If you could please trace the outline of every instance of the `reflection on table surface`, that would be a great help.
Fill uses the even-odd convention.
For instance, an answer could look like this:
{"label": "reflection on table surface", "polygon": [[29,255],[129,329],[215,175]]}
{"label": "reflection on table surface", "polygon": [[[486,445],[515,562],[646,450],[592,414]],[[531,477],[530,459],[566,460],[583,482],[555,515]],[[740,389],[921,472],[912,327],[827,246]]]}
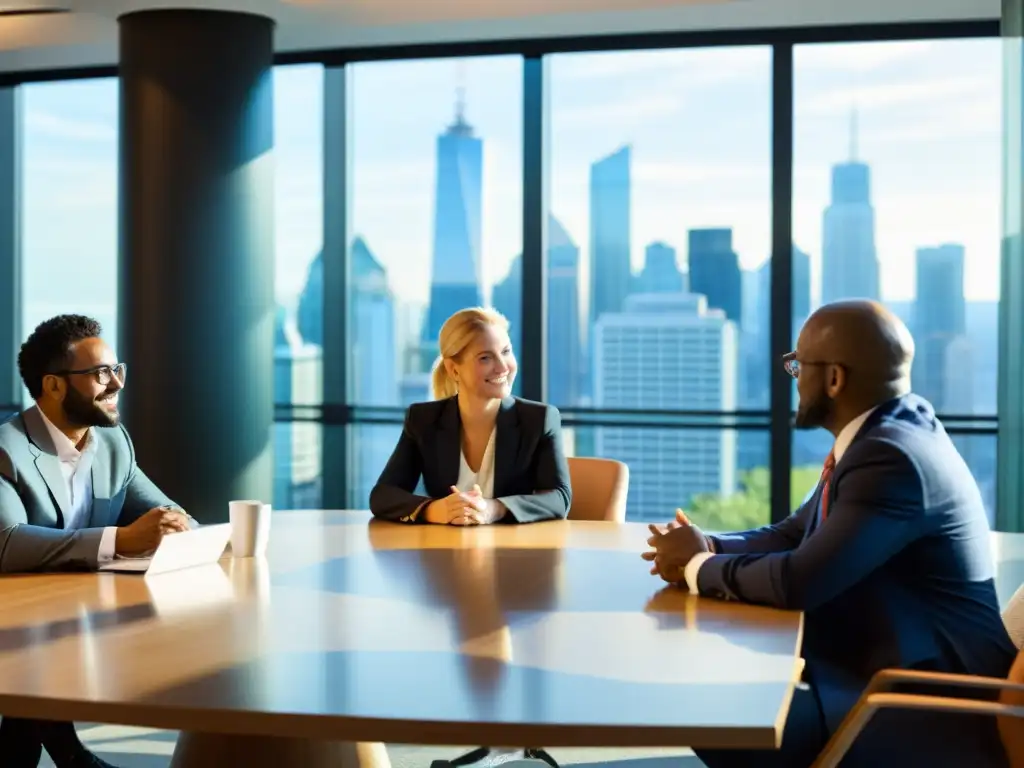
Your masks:
{"label": "reflection on table surface", "polygon": [[367,512],[275,512],[271,544],[266,559],[224,560],[216,565],[152,577],[112,574],[15,576],[0,581],[0,713],[198,730],[367,741],[618,746],[774,745],[796,673],[801,617],[794,613],[695,598],[650,576],[639,554],[645,548],[646,526],[561,521],[531,525],[461,528],[370,523]]}

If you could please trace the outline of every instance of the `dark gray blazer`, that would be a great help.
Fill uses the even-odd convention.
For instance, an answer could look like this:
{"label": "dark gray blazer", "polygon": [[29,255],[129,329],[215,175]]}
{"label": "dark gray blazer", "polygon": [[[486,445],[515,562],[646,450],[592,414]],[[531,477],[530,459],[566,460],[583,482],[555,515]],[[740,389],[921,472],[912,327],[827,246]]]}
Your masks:
{"label": "dark gray blazer", "polygon": [[[509,511],[501,522],[520,523],[566,518],[571,502],[571,491],[568,467],[562,446],[560,415],[556,407],[509,396],[502,402],[497,419],[494,464],[494,495]],[[370,509],[377,518],[398,521],[409,516],[425,502],[448,496],[459,475],[461,448],[461,422],[456,396],[447,399],[414,404],[409,407],[398,444],[370,494]],[[427,495],[420,495],[414,492],[421,478]]]}
{"label": "dark gray blazer", "polygon": [[34,406],[0,424],[0,573],[39,571],[95,569],[98,565],[98,551],[104,527],[128,525],[152,508],[174,504],[138,468],[132,443],[124,427],[92,428],[96,449],[91,468],[93,503],[88,527],[77,530],[64,530],[64,521],[70,503],[57,454],[42,416]]}

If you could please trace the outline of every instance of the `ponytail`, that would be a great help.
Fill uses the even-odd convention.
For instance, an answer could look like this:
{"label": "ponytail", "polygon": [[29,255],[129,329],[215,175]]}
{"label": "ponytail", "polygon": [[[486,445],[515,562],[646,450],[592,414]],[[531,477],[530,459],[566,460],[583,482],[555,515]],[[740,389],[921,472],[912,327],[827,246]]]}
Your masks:
{"label": "ponytail", "polygon": [[444,362],[444,358],[439,356],[434,365],[431,376],[431,381],[433,396],[435,400],[445,399],[456,395],[458,390],[454,382],[448,373],[447,369]]}

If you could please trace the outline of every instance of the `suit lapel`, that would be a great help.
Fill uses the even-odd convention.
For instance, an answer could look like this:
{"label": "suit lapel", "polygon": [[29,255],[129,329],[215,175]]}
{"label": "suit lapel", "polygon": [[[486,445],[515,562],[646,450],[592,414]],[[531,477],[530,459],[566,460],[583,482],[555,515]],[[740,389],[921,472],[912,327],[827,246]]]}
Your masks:
{"label": "suit lapel", "polygon": [[62,529],[70,511],[70,502],[65,481],[50,434],[37,407],[33,406],[23,413],[23,419],[30,442],[29,446],[34,456],[35,466],[43,479],[60,513],[58,523]]}
{"label": "suit lapel", "polygon": [[502,401],[496,424],[497,431],[494,460],[494,497],[498,498],[505,495],[511,495],[506,492],[508,479],[515,474],[521,439],[521,434],[515,398],[509,396]]}
{"label": "suit lapel", "polygon": [[[862,423],[844,450],[848,452],[854,443],[876,426],[883,419],[904,405],[909,399],[905,396],[892,399],[876,407]],[[821,522],[823,483],[819,480],[815,493],[814,513],[806,530],[805,538],[815,531]],[[840,462],[846,455],[845,452],[833,468],[829,502],[830,506],[836,501],[836,489],[834,480],[838,471]]]}
{"label": "suit lapel", "polygon": [[804,538],[805,540],[815,532],[821,521],[821,508],[823,484],[820,480],[815,489],[813,496],[813,504],[806,524]]}
{"label": "suit lapel", "polygon": [[456,397],[452,397],[444,404],[439,423],[437,444],[438,454],[436,458],[443,492],[448,493],[451,487],[457,483],[460,469],[461,455],[461,421]]}

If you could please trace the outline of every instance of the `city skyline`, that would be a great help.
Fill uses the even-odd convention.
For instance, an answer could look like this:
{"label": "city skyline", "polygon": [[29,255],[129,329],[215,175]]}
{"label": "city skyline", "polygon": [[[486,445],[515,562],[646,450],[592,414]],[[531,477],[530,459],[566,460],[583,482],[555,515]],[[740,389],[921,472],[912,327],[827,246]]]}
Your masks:
{"label": "city skyline", "polygon": [[[662,241],[646,245],[643,269],[633,270],[633,202],[636,191],[631,144],[591,161],[588,170],[589,280],[581,280],[579,249],[556,217],[549,213],[548,270],[547,381],[549,401],[560,407],[675,409],[683,402],[696,409],[767,408],[770,263],[745,271],[735,249],[733,227],[697,227],[686,230],[686,256]],[[374,281],[365,287],[357,274],[365,240],[354,240],[350,363],[355,403],[382,405],[396,398],[403,405],[430,397],[425,384],[440,322],[460,307],[482,303],[481,248],[484,138],[466,122],[461,91],[452,123],[437,136],[429,305],[407,331],[381,331],[386,324],[365,317],[367,307],[380,303],[390,315],[407,303],[390,288],[386,267],[373,257]],[[724,430],[650,429],[641,436],[634,427],[599,427],[583,437],[583,444],[567,432],[572,448],[624,461],[631,467],[630,517],[656,520],[672,497],[685,506],[702,497],[734,498],[746,481],[740,478],[766,464],[761,436]],[[971,415],[994,391],[975,396],[976,378],[985,390],[990,366],[963,367],[987,342],[966,325],[963,245],[917,248],[917,289],[913,303],[892,303],[922,338],[918,385],[941,411]],[[849,156],[828,166],[829,195],[822,213],[822,300],[833,301],[853,295],[879,299],[880,285],[872,166],[860,158],[858,112],[849,114]],[[510,319],[514,345],[523,311],[521,259],[518,255],[505,277],[494,283],[490,302]],[[359,504],[392,449],[386,431],[362,439],[353,503]],[[812,305],[810,257],[793,246],[793,324],[796,329]],[[995,455],[989,444],[976,451],[974,439],[956,439],[962,451],[972,462],[991,510]],[[798,432],[794,437],[793,464],[815,463],[828,450],[826,434]],[[304,316],[322,322],[322,291],[318,261],[299,302]],[[358,385],[369,374],[377,382],[370,392]],[[962,319],[954,325],[933,320],[948,314]],[[685,466],[673,473],[666,469],[685,459]],[[385,369],[394,371],[387,381],[378,374]],[[321,338],[318,324],[310,338]]]}
{"label": "city skyline", "polygon": [[[828,197],[828,167],[849,155],[849,111],[856,106],[860,119],[859,155],[876,169],[875,202],[880,211],[878,248],[883,299],[911,299],[916,249],[956,242],[966,248],[965,295],[969,301],[998,299],[1000,105],[998,40],[966,40],[796,46],[794,242],[811,256],[812,274],[820,273],[822,201]],[[770,241],[769,60],[766,47],[560,55],[551,57],[552,212],[582,252],[581,281],[587,281],[586,177],[590,162],[632,142],[635,186],[631,264],[638,271],[647,244],[663,241],[685,257],[685,230],[692,226],[731,226],[742,267],[755,269],[767,256]],[[458,78],[464,78],[467,119],[484,138],[483,265],[485,290],[504,277],[521,247],[521,59],[513,56],[473,59],[460,68],[454,59],[354,64],[353,235],[361,235],[387,267],[397,297],[425,305],[430,256],[435,139],[453,115]],[[117,83],[113,79],[25,85],[25,244],[44,255],[26,270],[26,293],[38,296],[48,260],[85,251],[98,255],[90,271],[80,266],[75,282],[100,301],[115,303]],[[309,265],[322,246],[322,68],[315,64],[275,68],[277,295],[282,304],[294,303]],[[729,153],[711,152],[682,135],[671,147],[663,142],[669,116],[712,87],[725,94],[699,103],[702,110],[733,100],[750,116],[750,140],[734,142]],[[659,217],[647,199],[662,200],[686,214]],[[646,148],[634,126],[661,121]],[[49,227],[45,222],[56,207],[67,226]],[[68,293],[62,285],[47,285],[58,304]],[[607,92],[610,77],[622,99],[595,98]],[[699,159],[677,157],[692,144]],[[397,216],[406,224],[399,229],[390,225]],[[591,122],[602,130],[582,130]]]}
{"label": "city skyline", "polygon": [[[614,323],[627,336],[646,326],[637,294],[657,290],[672,306],[689,306],[686,290],[707,297],[708,312],[690,333],[670,322],[672,343],[685,355],[709,323],[733,321],[736,341],[723,339],[691,393],[679,381],[657,380],[653,369],[669,371],[654,336],[641,334],[652,367],[642,405],[669,408],[687,398],[744,408],[766,408],[770,222],[771,53],[769,47],[550,56],[549,265],[549,292],[563,303],[548,308],[549,389],[556,405],[611,407],[605,357],[596,360],[593,329]],[[926,89],[911,88],[908,73],[929,83],[959,58],[974,56],[958,84],[963,101],[975,112],[999,108],[1000,89],[979,76],[978,62],[998,68],[989,41],[797,47],[793,244],[804,255],[794,259],[794,307],[816,307],[823,284],[822,264],[829,265],[835,299],[856,275],[870,276],[861,293],[877,294],[871,265],[878,261],[880,294],[912,324],[920,301],[963,304],[964,328],[928,327],[931,342],[923,364],[936,398],[961,413],[994,411],[995,350],[969,304],[998,299],[1000,159],[999,133],[956,117],[964,107],[947,99],[940,106],[952,119],[937,122]],[[501,304],[518,330],[521,312],[522,61],[512,56],[463,60],[366,63],[351,66],[351,292],[350,392],[356,404],[399,405],[428,396],[424,371],[436,352],[431,346],[438,322],[457,306],[442,298],[463,282],[476,302]],[[25,322],[51,307],[98,314],[113,326],[116,309],[116,82],[31,85],[25,88]],[[323,69],[305,65],[274,70],[276,292],[282,339],[292,339],[296,322],[307,342],[322,339],[322,267]],[[745,473],[768,464],[764,436],[745,432],[734,442],[723,433],[708,434],[709,455],[690,457],[707,465],[686,492],[730,497],[739,490]],[[295,339],[276,353],[279,397],[318,392],[321,354]],[[315,433],[280,427],[279,470],[298,498],[311,498]],[[382,427],[360,438],[359,466],[349,467],[353,491],[364,496],[393,444],[392,428]],[[584,456],[617,443],[626,452],[638,450],[635,429],[599,429],[569,437]],[[651,499],[663,496],[655,465],[670,464],[678,450],[630,458],[637,483]],[[826,435],[794,437],[794,465],[818,461]],[[949,244],[956,250],[955,278],[916,270]],[[989,499],[994,451],[984,448],[978,466]],[[956,375],[958,359],[980,361],[974,377]],[[648,435],[669,444],[684,432],[654,430]],[[615,407],[629,407],[629,391],[620,382]],[[949,153],[949,142],[965,151],[967,163]],[[106,162],[106,173],[93,172],[89,162]],[[76,122],[69,107],[80,107],[86,119]],[[423,311],[437,315],[423,332]],[[55,270],[74,279],[53,282]]]}

